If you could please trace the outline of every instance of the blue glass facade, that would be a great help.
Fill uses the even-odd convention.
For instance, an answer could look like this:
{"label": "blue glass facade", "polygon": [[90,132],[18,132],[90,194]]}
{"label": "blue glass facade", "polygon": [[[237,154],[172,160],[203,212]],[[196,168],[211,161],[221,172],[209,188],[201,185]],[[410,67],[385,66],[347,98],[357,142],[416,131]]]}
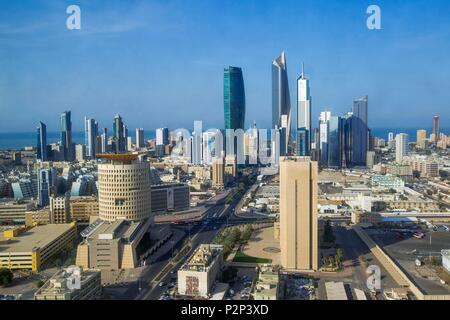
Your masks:
{"label": "blue glass facade", "polygon": [[245,120],[245,93],[243,77],[241,68],[231,66],[224,69],[224,111],[225,129],[234,129],[232,130],[240,129],[244,130]]}
{"label": "blue glass facade", "polygon": [[116,115],[114,119],[113,127],[113,131],[114,147],[115,153],[121,153],[125,151],[124,127],[124,125],[122,119],[120,115]]}
{"label": "blue glass facade", "polygon": [[367,96],[354,101],[353,107],[352,124],[352,147],[353,149],[351,161],[351,165],[366,165],[366,160],[368,148],[368,139],[369,141],[368,132],[368,97]]}
{"label": "blue glass facade", "polygon": [[309,156],[310,154],[310,147],[309,149],[310,141],[310,132],[305,128],[301,128],[297,129],[297,147],[296,154],[299,156]]}
{"label": "blue glass facade", "polygon": [[43,161],[47,161],[48,159],[47,138],[47,133],[46,126],[44,123],[40,122],[38,127],[37,130],[37,159],[39,159]]}
{"label": "blue glass facade", "polygon": [[328,167],[333,168],[340,168],[342,163],[342,141],[341,137],[342,129],[342,121],[340,117],[331,117],[328,123]]}
{"label": "blue glass facade", "polygon": [[65,161],[72,161],[74,157],[73,156],[72,134],[71,111],[65,111],[65,112],[61,114],[61,144],[63,148],[64,158]]}

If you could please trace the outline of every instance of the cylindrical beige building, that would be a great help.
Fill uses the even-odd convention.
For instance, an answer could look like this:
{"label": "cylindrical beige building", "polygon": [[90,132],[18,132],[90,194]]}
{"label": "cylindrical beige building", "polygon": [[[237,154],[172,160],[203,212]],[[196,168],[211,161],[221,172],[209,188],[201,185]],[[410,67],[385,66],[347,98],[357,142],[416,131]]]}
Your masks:
{"label": "cylindrical beige building", "polygon": [[123,219],[135,221],[150,217],[151,213],[150,169],[148,163],[144,162],[138,162],[137,155],[125,154],[111,155],[101,156],[111,161],[107,163],[102,163],[98,165],[98,184],[99,206],[99,218],[108,221],[113,221],[119,219]]}

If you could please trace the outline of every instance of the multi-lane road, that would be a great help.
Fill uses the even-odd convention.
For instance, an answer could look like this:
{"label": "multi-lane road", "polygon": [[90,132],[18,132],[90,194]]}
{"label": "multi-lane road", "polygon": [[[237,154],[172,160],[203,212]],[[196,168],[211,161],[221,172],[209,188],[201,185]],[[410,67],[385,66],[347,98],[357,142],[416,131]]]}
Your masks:
{"label": "multi-lane road", "polygon": [[[249,221],[240,219],[233,215],[235,208],[245,193],[247,188],[243,189],[230,204],[226,204],[223,198],[216,202],[205,214],[201,222],[178,225],[169,225],[174,233],[183,234],[183,236],[171,243],[172,249],[166,250],[166,252],[156,257],[151,257],[152,261],[147,261],[149,266],[138,282],[136,293],[134,297],[129,297],[132,299],[157,300],[168,289],[167,284],[176,280],[177,270],[183,265],[192,253],[200,244],[207,243],[211,243],[214,238],[220,230],[228,225],[233,225]],[[177,262],[169,270],[165,267],[172,262],[173,252],[182,250],[184,245],[190,242],[191,246],[188,252]],[[161,275],[160,274],[164,269],[165,274]]]}

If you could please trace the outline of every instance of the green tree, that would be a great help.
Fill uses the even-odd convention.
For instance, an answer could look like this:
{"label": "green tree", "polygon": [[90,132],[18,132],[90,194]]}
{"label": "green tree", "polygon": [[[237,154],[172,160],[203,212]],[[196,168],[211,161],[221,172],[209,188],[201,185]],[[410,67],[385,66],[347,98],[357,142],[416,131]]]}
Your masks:
{"label": "green tree", "polygon": [[11,284],[13,279],[13,274],[10,269],[4,268],[0,268],[0,286],[7,286]]}

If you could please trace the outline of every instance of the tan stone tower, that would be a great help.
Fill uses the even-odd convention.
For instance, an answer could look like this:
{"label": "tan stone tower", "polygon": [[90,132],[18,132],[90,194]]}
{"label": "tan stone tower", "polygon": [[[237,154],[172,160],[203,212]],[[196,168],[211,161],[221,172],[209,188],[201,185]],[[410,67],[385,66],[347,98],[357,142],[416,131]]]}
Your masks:
{"label": "tan stone tower", "polygon": [[317,162],[311,161],[310,157],[280,157],[280,235],[281,263],[284,268],[290,270],[318,270],[319,265],[318,246],[318,219],[317,208],[318,186],[318,169]]}

